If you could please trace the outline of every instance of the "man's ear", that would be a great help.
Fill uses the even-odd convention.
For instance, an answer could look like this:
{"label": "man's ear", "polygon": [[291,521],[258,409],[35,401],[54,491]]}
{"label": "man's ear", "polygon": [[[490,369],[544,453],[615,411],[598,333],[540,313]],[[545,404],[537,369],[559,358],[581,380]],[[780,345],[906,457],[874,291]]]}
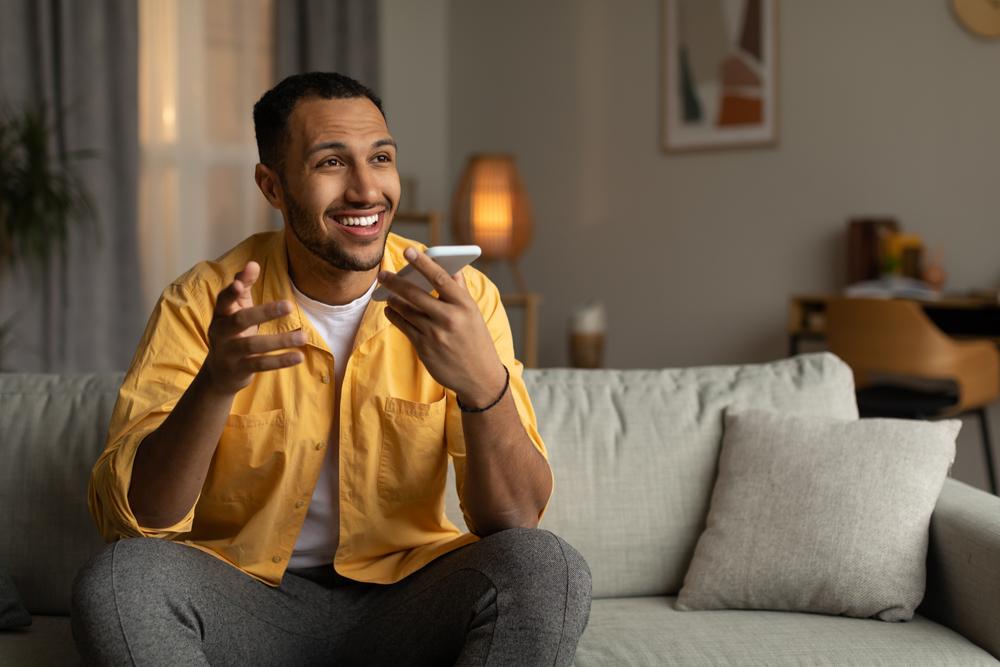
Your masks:
{"label": "man's ear", "polygon": [[276,172],[269,167],[261,163],[257,163],[255,167],[255,179],[256,183],[270,205],[274,208],[280,210],[283,208],[283,191],[280,180]]}

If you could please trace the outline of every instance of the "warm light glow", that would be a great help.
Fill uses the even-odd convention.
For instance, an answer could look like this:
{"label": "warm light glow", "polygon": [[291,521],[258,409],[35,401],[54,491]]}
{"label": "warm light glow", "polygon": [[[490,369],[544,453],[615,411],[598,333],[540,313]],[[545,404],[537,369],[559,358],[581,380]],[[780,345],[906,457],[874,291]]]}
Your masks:
{"label": "warm light glow", "polygon": [[173,106],[165,106],[162,111],[163,135],[168,136],[174,136],[176,121],[176,113]]}
{"label": "warm light glow", "polygon": [[178,45],[179,41],[177,0],[140,0],[139,13],[139,116],[140,142],[145,145],[172,144],[178,140],[177,116],[178,67],[179,63]]}
{"label": "warm light glow", "polygon": [[460,242],[478,244],[482,249],[484,259],[497,259],[516,260],[523,251],[530,239],[532,222],[528,206],[513,159],[510,155],[496,154],[479,154],[471,157],[465,169],[453,202],[453,225],[456,237]]}
{"label": "warm light glow", "polygon": [[471,195],[471,224],[476,243],[481,246],[487,255],[506,255],[509,250],[513,225],[513,202],[507,170],[501,165],[480,162],[479,168],[474,171]]}
{"label": "warm light glow", "polygon": [[252,179],[253,167],[258,158],[251,117],[254,102],[273,84],[274,50],[272,40],[275,13],[273,0],[134,0],[138,6],[138,81],[140,180],[138,215],[141,250],[142,285],[148,309],[152,308],[166,284],[197,261],[220,254],[250,235],[276,226],[269,207]]}

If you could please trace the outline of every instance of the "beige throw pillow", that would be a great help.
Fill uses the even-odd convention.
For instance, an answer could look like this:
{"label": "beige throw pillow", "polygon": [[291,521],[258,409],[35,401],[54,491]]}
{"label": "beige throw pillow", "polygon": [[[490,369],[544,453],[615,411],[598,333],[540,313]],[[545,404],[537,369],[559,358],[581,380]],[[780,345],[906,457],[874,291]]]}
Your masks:
{"label": "beige throw pillow", "polygon": [[960,421],[928,422],[887,419],[841,420],[821,417],[750,411],[726,415],[723,443],[706,529],[701,535],[676,603],[681,610],[730,609],[792,610],[896,621],[909,620],[923,597],[929,521],[954,455]]}

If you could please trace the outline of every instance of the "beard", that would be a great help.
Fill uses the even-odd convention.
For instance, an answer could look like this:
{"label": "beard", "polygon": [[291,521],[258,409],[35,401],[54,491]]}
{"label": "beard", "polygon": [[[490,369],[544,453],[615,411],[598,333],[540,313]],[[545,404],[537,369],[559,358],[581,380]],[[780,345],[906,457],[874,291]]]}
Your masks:
{"label": "beard", "polygon": [[[348,253],[335,241],[324,234],[321,226],[313,223],[309,214],[285,188],[288,225],[301,243],[314,255],[332,267],[340,270],[361,272],[373,269],[380,265],[383,256],[388,235],[383,233],[381,249],[373,259],[360,258]],[[386,200],[386,216],[392,208]]]}

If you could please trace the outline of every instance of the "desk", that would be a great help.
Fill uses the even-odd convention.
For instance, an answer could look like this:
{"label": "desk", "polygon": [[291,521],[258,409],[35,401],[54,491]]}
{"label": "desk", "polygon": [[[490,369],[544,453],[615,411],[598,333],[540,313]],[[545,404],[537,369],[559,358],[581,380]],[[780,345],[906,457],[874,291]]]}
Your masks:
{"label": "desk", "polygon": [[[956,338],[967,338],[990,339],[1000,346],[1000,301],[983,297],[945,295],[938,299],[918,301],[930,319],[945,333]],[[825,341],[825,312],[827,303],[840,295],[832,294],[792,295],[789,302],[788,322],[789,354],[797,355],[802,341]]]}

